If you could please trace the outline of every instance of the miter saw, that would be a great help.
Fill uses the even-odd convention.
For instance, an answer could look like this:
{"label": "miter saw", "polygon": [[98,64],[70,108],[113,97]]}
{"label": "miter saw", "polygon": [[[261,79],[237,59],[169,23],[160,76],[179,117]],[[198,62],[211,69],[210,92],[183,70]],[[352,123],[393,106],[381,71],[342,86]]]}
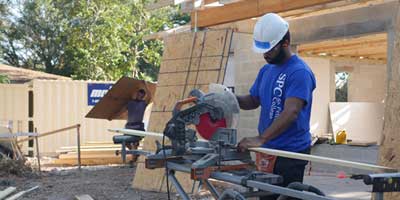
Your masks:
{"label": "miter saw", "polygon": [[[237,135],[236,128],[239,116],[239,105],[234,95],[226,88],[216,84],[210,86],[210,93],[206,94],[199,90],[192,90],[189,98],[178,102],[174,108],[172,118],[167,123],[163,133],[171,141],[171,145],[164,146],[157,142],[157,150],[155,155],[148,156],[146,160],[146,168],[155,168],[160,167],[165,157],[170,158],[178,158],[193,162],[191,169],[204,169],[211,166],[222,166],[223,162],[235,160],[245,163],[252,163],[249,152],[238,152],[236,148],[237,140]],[[196,129],[200,136],[207,140],[197,140]],[[189,128],[190,125],[194,125],[195,129]],[[185,105],[188,108],[182,109]]]}

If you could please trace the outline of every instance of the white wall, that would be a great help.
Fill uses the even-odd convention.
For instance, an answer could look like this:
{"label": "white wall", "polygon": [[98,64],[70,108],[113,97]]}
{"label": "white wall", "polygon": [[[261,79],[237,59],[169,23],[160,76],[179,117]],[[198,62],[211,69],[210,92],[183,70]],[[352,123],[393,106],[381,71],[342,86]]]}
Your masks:
{"label": "white wall", "polygon": [[377,61],[373,61],[354,59],[346,59],[336,60],[336,59],[331,61],[331,65],[333,66],[336,71],[346,71],[350,73],[349,81],[348,86],[348,102],[383,102],[385,98],[386,92],[386,64],[382,62]]}
{"label": "white wall", "polygon": [[328,127],[330,118],[329,117],[329,107],[331,88],[331,78],[332,80],[331,71],[330,62],[328,59],[313,57],[303,57],[304,61],[309,65],[313,72],[315,76],[316,80],[316,88],[313,94],[313,101],[311,117],[310,122],[310,129],[311,133],[319,135],[328,133]]}
{"label": "white wall", "polygon": [[12,122],[12,131],[15,132],[21,131],[22,132],[27,132],[28,126],[28,89],[29,91],[28,85],[22,84],[0,84],[0,121],[8,124],[8,120]]}
{"label": "white wall", "polygon": [[[122,128],[126,121],[124,120],[115,120],[111,121],[99,119],[94,119],[84,118],[93,106],[88,106],[87,99],[87,84],[90,82],[84,81],[46,80],[34,80],[33,82],[24,84],[0,84],[0,120],[5,120],[22,121],[23,133],[28,131],[27,122],[31,119],[39,134],[60,129],[77,124],[81,124],[81,142],[82,144],[88,141],[107,141],[112,142],[113,133],[106,130],[109,128]],[[63,146],[71,146],[76,145],[76,129],[39,138],[39,144],[41,155],[53,155],[57,149]],[[28,91],[30,87],[33,92],[33,118],[28,118]],[[149,106],[144,117],[145,124],[147,124],[152,106]],[[22,144],[25,152],[28,141]]]}
{"label": "white wall", "polygon": [[[249,89],[253,83],[255,79],[260,68],[265,64],[265,60],[259,55],[253,53],[251,47],[252,43],[252,35],[244,33],[234,33],[232,46],[234,54],[230,59],[233,59],[235,64],[235,84],[236,94],[243,95],[249,93]],[[241,110],[240,117],[238,129],[238,138],[239,140],[244,137],[255,136],[259,134],[257,130],[259,114],[260,110],[258,108],[257,110],[247,111]]]}

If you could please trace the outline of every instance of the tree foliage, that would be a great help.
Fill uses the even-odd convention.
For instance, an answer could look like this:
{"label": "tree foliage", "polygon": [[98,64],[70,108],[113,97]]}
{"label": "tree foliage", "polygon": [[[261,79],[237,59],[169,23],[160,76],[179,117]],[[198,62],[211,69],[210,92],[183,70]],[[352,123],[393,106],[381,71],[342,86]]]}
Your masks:
{"label": "tree foliage", "polygon": [[122,0],[118,1],[108,0],[88,0],[84,1],[68,0],[24,0],[19,5],[20,12],[8,14],[6,22],[2,25],[0,41],[1,59],[11,65],[19,67],[23,67],[71,77],[76,79],[109,80],[115,80],[124,75],[137,78],[154,80],[157,74],[163,49],[161,41],[143,41],[143,37],[147,34],[164,30],[186,23],[190,20],[188,16],[180,13],[177,7],[161,9],[151,13],[146,11],[144,7],[146,0]]}

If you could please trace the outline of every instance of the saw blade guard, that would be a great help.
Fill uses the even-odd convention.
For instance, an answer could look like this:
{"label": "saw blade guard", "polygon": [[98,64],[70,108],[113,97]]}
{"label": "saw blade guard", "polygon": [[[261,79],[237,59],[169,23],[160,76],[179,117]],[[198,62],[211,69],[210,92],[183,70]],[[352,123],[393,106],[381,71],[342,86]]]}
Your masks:
{"label": "saw blade guard", "polygon": [[230,89],[223,85],[213,83],[209,85],[209,94],[217,94],[212,96],[207,97],[207,95],[204,96],[205,100],[209,99],[210,101],[214,101],[214,105],[223,109],[225,119],[227,124],[227,128],[229,128],[236,129],[238,125],[239,121],[240,108],[236,97]]}
{"label": "saw blade guard", "polygon": [[236,129],[238,125],[240,108],[237,100],[235,95],[225,86],[218,84],[210,84],[209,89],[209,93],[202,95],[198,100],[207,104],[212,105],[223,111],[223,115],[222,119],[212,120],[209,113],[205,113],[200,116],[198,125],[196,123],[196,129],[199,134],[205,139],[210,140],[219,128],[223,128]]}

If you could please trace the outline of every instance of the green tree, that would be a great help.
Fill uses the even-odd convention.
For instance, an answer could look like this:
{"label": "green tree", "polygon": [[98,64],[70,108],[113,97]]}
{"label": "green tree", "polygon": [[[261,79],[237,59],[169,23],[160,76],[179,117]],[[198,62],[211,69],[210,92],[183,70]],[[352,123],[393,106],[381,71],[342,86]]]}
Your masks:
{"label": "green tree", "polygon": [[0,84],[9,83],[10,83],[10,81],[7,75],[3,74],[0,74]]}
{"label": "green tree", "polygon": [[20,67],[24,67],[72,77],[76,79],[109,80],[115,80],[124,75],[151,80],[155,79],[159,68],[162,50],[162,41],[142,41],[144,35],[174,27],[174,26],[187,23],[190,19],[188,15],[184,15],[179,12],[179,8],[175,7],[161,9],[151,13],[144,10],[145,0],[123,0],[119,1],[107,0],[98,1],[54,0],[25,0],[21,5],[21,16],[9,16],[4,30],[1,31],[2,35],[0,46],[3,60],[12,65]]}

